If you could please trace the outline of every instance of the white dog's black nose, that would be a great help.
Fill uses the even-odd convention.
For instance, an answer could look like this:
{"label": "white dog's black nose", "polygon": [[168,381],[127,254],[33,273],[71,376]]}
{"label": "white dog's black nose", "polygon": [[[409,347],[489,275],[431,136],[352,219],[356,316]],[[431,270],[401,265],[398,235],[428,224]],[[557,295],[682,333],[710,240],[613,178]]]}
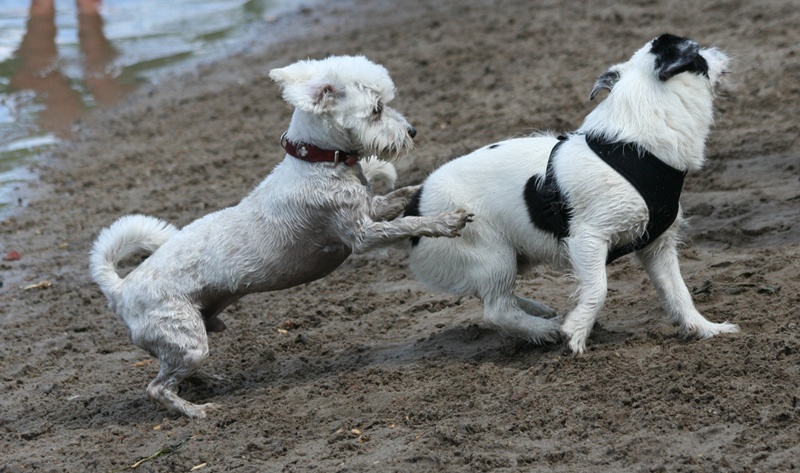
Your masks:
{"label": "white dog's black nose", "polygon": [[412,139],[416,137],[417,132],[416,128],[412,127],[409,127],[408,129],[408,133],[409,135]]}

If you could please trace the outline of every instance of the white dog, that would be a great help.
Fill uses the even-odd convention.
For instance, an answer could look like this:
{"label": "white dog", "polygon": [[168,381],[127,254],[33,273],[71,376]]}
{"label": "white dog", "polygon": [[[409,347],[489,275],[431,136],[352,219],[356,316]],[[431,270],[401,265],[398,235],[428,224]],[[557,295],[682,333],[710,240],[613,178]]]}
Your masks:
{"label": "white dog", "polygon": [[[324,277],[338,267],[349,255],[421,235],[428,237],[455,237],[470,219],[465,211],[449,211],[430,217],[398,218],[418,187],[404,188],[376,198],[365,184],[371,178],[381,178],[393,184],[396,174],[391,163],[374,160],[359,161],[360,156],[394,157],[412,148],[415,131],[399,113],[386,105],[394,96],[394,86],[386,70],[361,56],[302,61],[270,72],[270,77],[282,87],[284,99],[295,107],[291,123],[281,141],[288,155],[261,184],[236,206],[204,216],[180,230],[159,219],[138,215],[124,216],[99,234],[90,256],[91,274],[110,302],[110,307],[127,325],[132,341],[160,360],[160,372],[146,389],[151,399],[172,410],[193,417],[204,417],[210,404],[195,405],[179,397],[175,389],[180,381],[197,370],[208,354],[207,331],[222,331],[225,327],[217,314],[245,294],[288,288]],[[118,277],[117,262],[141,248],[153,253],[125,278]]]}
{"label": "white dog", "polygon": [[607,282],[604,266],[613,259],[634,251],[655,285],[668,314],[688,332],[702,338],[739,331],[735,324],[710,322],[697,311],[680,273],[677,248],[682,220],[678,201],[685,173],[703,166],[705,142],[712,124],[714,89],[727,69],[728,58],[716,49],[700,49],[695,41],[666,34],[648,43],[626,62],[613,66],[598,79],[589,99],[593,99],[601,88],[609,90],[609,96],[589,114],[578,131],[561,138],[548,135],[502,141],[448,163],[429,176],[407,210],[405,215],[433,215],[447,208],[463,208],[476,216],[459,240],[413,239],[409,265],[415,275],[432,288],[479,297],[483,301],[485,321],[507,333],[535,342],[557,340],[560,330],[553,310],[545,305],[513,294],[517,270],[539,263],[573,271],[578,281],[577,304],[559,327],[574,352],[583,353],[588,336],[606,298]]}

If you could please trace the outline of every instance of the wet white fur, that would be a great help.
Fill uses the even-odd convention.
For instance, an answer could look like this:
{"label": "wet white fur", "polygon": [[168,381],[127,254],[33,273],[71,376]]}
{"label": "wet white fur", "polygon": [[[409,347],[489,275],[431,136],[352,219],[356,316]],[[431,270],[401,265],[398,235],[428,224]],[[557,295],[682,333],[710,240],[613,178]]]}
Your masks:
{"label": "wet white fur", "polygon": [[[151,399],[169,409],[193,417],[204,417],[211,404],[195,405],[178,396],[177,383],[197,370],[208,355],[207,330],[222,331],[225,326],[217,317],[224,308],[245,294],[286,288],[321,278],[339,266],[353,252],[361,252],[407,239],[416,235],[452,237],[458,235],[469,217],[464,211],[447,211],[431,217],[398,218],[418,187],[401,188],[385,196],[374,196],[361,179],[377,179],[393,184],[397,174],[390,163],[370,158],[353,167],[328,163],[311,163],[288,156],[239,204],[207,215],[180,229],[159,219],[140,215],[124,216],[100,233],[89,258],[92,276],[108,299],[111,308],[129,329],[131,340],[160,360],[160,372],[146,389]],[[306,60],[269,73],[281,87],[285,99],[296,108],[287,133],[288,139],[332,150],[355,151],[364,156],[394,157],[413,147],[410,124],[396,111],[386,106],[394,94],[394,86],[386,70],[362,57],[333,57],[318,61]],[[139,249],[153,253],[123,279],[117,273],[117,263]]]}
{"label": "wet white fur", "polygon": [[[649,215],[645,202],[627,180],[599,159],[587,146],[583,135],[575,134],[556,152],[554,173],[574,209],[569,235],[562,241],[532,225],[522,192],[529,177],[543,174],[556,137],[545,135],[502,141],[495,147],[484,147],[439,168],[424,182],[419,210],[421,215],[431,215],[448,208],[463,208],[476,215],[459,240],[423,239],[410,253],[410,267],[417,278],[433,288],[458,294],[472,294],[483,300],[485,321],[508,334],[536,342],[554,341],[563,333],[573,351],[582,354],[594,323],[604,303],[607,294],[606,257],[611,245],[629,242],[643,233]],[[714,88],[727,68],[728,57],[716,49],[699,50],[709,65],[709,77],[684,71],[663,82],[655,74],[650,42],[624,63],[611,67],[619,76],[608,96],[586,118],[578,133],[597,133],[611,140],[637,143],[676,169],[695,171],[703,165],[705,142],[713,121]],[[697,311],[680,273],[677,248],[682,220],[680,216],[669,230],[636,255],[655,285],[668,315],[689,333],[701,338],[738,331],[736,324],[709,322]],[[517,271],[540,263],[571,272],[578,281],[577,304],[560,325],[554,310],[540,303],[513,294]]]}

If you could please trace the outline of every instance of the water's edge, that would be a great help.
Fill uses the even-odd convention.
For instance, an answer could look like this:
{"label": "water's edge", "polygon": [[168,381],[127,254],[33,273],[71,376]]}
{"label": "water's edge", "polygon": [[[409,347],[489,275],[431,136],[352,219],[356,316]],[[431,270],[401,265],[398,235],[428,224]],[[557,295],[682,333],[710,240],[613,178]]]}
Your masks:
{"label": "water's edge", "polygon": [[[78,110],[67,117],[54,117],[53,109],[59,111],[58,107],[48,103],[48,90],[21,89],[14,74],[21,68],[19,55],[22,44],[16,45],[9,31],[16,24],[7,17],[22,14],[27,18],[27,0],[10,0],[18,6],[16,11],[10,8],[0,15],[0,84],[0,223],[23,210],[37,193],[46,191],[40,183],[36,168],[51,157],[54,150],[69,142],[75,119],[104,105],[98,92],[92,91],[88,84],[98,87],[99,79],[80,70],[80,65],[88,61],[80,54],[78,42],[55,38],[55,45],[65,52],[50,61],[58,69],[56,73],[77,100]],[[239,9],[227,9],[229,17],[234,13],[239,16],[212,27],[197,28],[193,31],[180,30],[180,37],[169,45],[148,55],[141,51],[147,45],[129,46],[138,42],[156,41],[165,44],[170,42],[151,31],[131,32],[124,22],[122,26],[112,27],[114,19],[126,11],[103,13],[108,36],[117,56],[104,67],[112,79],[106,83],[125,91],[106,105],[113,105],[146,86],[157,84],[168,77],[172,79],[206,64],[212,64],[230,56],[260,50],[284,39],[273,25],[292,21],[293,17],[310,12],[316,1],[278,0],[205,0],[202,5],[220,7],[238,3]],[[59,34],[79,35],[73,24],[58,17],[70,14],[68,7],[66,12],[55,14],[56,27],[65,31]],[[52,124],[62,118],[66,119],[63,130]],[[17,37],[26,33],[15,31]],[[16,26],[21,22],[17,17]]]}

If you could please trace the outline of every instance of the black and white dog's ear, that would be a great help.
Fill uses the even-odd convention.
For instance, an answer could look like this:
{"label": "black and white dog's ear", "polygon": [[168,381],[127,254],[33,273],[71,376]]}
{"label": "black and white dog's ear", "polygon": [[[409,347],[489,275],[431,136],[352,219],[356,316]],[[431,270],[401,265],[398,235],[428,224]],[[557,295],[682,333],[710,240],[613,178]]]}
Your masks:
{"label": "black and white dog's ear", "polygon": [[618,81],[620,77],[619,72],[613,67],[598,77],[590,94],[589,100],[593,101],[601,89],[604,89],[610,92]]}
{"label": "black and white dog's ear", "polygon": [[706,61],[700,54],[700,47],[695,41],[669,34],[664,34],[651,41],[651,52],[655,57],[655,71],[660,81],[666,81],[680,73],[691,72],[708,77],[708,65]]}

